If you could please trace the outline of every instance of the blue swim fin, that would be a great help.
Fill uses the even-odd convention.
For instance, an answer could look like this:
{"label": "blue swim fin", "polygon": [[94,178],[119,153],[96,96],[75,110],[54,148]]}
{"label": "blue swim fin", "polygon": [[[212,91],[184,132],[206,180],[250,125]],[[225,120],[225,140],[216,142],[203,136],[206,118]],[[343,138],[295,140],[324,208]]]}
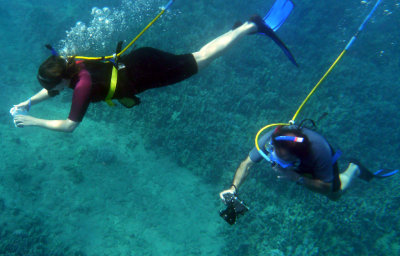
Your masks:
{"label": "blue swim fin", "polygon": [[265,22],[260,16],[256,15],[254,15],[248,20],[256,24],[258,30],[257,33],[263,34],[269,37],[282,49],[285,54],[294,65],[298,67],[298,65],[293,55],[280,38],[275,34],[274,30],[270,27]]}
{"label": "blue swim fin", "polygon": [[279,37],[273,32],[272,33],[267,35],[282,49],[285,54],[293,64],[297,67],[299,67],[299,66],[295,59],[293,55],[287,47]]}
{"label": "blue swim fin", "polygon": [[385,169],[381,169],[379,170],[375,172],[374,171],[374,176],[378,178],[384,178],[389,177],[397,173],[398,171],[399,173],[399,170]]}
{"label": "blue swim fin", "polygon": [[274,31],[277,31],[285,21],[293,9],[294,5],[292,1],[290,0],[277,0],[269,11],[264,17],[263,19],[266,24]]}
{"label": "blue swim fin", "polygon": [[371,179],[376,178],[386,178],[391,176],[399,172],[399,170],[387,169],[381,169],[373,173],[371,172],[359,161],[355,159],[351,159],[350,162],[356,164],[359,168],[360,171],[359,178],[369,182]]}
{"label": "blue swim fin", "polygon": [[[269,26],[274,32],[278,30],[283,24],[286,20],[295,6],[291,0],[276,0],[274,4],[267,14],[264,16],[263,20],[267,26]],[[298,65],[293,55],[281,40],[275,35],[274,38],[270,36],[273,41],[278,44],[279,47],[284,51],[285,55],[289,58],[292,63],[298,67]]]}

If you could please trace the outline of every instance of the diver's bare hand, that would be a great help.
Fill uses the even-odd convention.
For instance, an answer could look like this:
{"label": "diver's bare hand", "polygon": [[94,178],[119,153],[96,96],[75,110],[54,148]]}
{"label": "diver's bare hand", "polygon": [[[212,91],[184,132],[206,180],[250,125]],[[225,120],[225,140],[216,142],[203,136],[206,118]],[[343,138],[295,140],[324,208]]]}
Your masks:
{"label": "diver's bare hand", "polygon": [[288,169],[281,169],[277,177],[279,179],[287,180],[296,182],[302,176],[296,172],[292,169],[290,168],[286,168]]}
{"label": "diver's bare hand", "polygon": [[28,100],[23,102],[22,102],[16,105],[13,106],[17,109],[22,109],[28,111],[29,111],[29,110],[31,106],[30,101]]}
{"label": "diver's bare hand", "polygon": [[36,118],[33,117],[28,115],[18,115],[14,117],[14,122],[16,126],[21,128],[25,126],[30,126],[35,125],[36,121],[35,123]]}
{"label": "diver's bare hand", "polygon": [[223,192],[219,192],[221,193],[219,194],[222,201],[223,199],[224,203],[225,201],[224,195],[229,194],[235,195],[234,194],[236,193],[236,189],[233,185],[230,189],[222,191]]}

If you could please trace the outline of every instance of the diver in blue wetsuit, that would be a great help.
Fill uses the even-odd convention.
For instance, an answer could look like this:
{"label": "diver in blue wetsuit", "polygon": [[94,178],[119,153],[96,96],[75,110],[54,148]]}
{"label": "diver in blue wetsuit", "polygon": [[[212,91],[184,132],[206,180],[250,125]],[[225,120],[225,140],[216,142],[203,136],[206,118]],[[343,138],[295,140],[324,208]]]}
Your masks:
{"label": "diver in blue wetsuit", "polygon": [[369,181],[374,178],[383,178],[391,176],[398,172],[398,170],[389,170],[383,169],[376,172],[372,173],[357,160],[352,160],[345,172],[339,173],[337,159],[341,153],[336,153],[323,136],[310,129],[299,126],[291,125],[293,126],[282,126],[266,134],[258,141],[259,147],[262,152],[259,152],[256,147],[251,150],[247,158],[241,163],[236,172],[230,188],[221,192],[220,196],[223,201],[228,195],[235,195],[239,187],[248,175],[250,169],[253,165],[265,159],[271,164],[273,169],[276,173],[278,179],[287,179],[305,187],[310,190],[324,195],[333,200],[337,200],[349,186],[354,177]]}

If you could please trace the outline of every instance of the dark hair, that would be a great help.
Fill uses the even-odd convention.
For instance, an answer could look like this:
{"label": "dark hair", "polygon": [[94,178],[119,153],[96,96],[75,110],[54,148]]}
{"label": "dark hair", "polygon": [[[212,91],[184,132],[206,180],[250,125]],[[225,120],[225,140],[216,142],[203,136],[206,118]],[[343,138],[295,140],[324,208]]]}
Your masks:
{"label": "dark hair", "polygon": [[[311,148],[311,144],[307,136],[302,132],[302,128],[295,126],[279,126],[274,132],[271,137],[272,139],[272,143],[275,147],[287,149],[290,154],[295,156],[299,158],[305,158],[310,152]],[[292,134],[297,137],[301,137],[304,139],[302,143],[298,142],[281,140],[277,140],[275,139],[279,136],[287,136],[288,134]]]}
{"label": "dark hair", "polygon": [[78,65],[77,65],[75,61],[75,57],[70,57],[67,59],[57,56],[52,55],[41,64],[39,68],[37,77],[40,83],[45,89],[49,90],[55,87],[59,83],[60,83],[62,79],[70,79],[79,73],[80,69]]}

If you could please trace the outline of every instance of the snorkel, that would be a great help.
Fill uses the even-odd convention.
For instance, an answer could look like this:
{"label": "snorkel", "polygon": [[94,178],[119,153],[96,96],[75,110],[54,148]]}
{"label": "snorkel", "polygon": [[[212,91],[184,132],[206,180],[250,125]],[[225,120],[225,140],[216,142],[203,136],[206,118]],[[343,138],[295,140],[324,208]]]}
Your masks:
{"label": "snorkel", "polygon": [[51,51],[52,55],[58,57],[59,55],[55,49],[49,44],[46,44],[45,47]]}

